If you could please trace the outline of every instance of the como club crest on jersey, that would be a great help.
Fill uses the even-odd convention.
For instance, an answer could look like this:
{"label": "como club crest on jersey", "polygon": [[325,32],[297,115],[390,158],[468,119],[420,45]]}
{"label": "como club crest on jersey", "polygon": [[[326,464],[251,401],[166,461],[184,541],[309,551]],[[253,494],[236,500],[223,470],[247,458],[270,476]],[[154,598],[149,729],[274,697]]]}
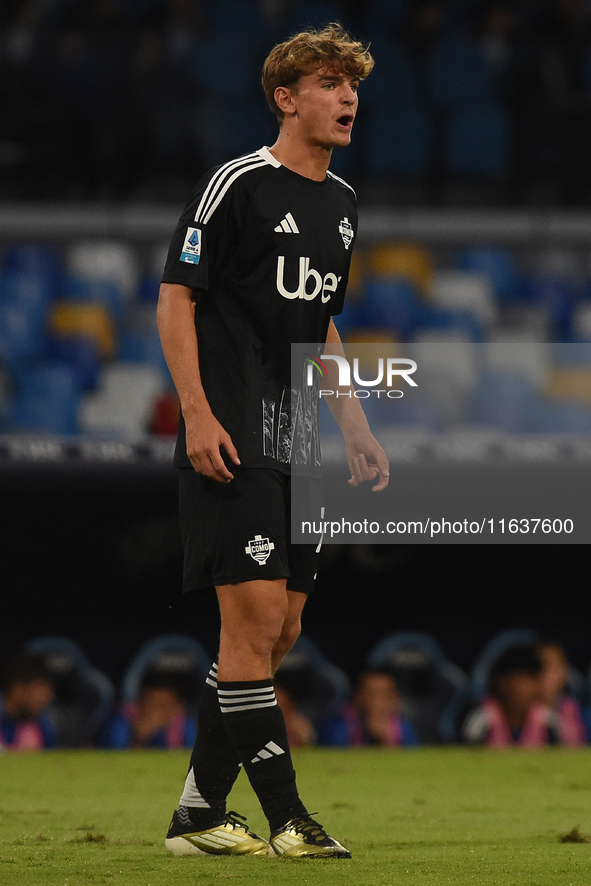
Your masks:
{"label": "como club crest on jersey", "polygon": [[201,252],[201,232],[199,228],[188,227],[181,254],[180,260],[188,263],[199,264]]}
{"label": "como club crest on jersey", "polygon": [[260,535],[255,535],[254,539],[250,540],[248,544],[245,548],[245,553],[250,555],[261,566],[265,564],[275,546],[268,538],[264,538]]}
{"label": "como club crest on jersey", "polygon": [[340,221],[339,226],[339,232],[340,232],[346,249],[348,249],[354,237],[354,232],[352,227],[347,217],[345,217]]}

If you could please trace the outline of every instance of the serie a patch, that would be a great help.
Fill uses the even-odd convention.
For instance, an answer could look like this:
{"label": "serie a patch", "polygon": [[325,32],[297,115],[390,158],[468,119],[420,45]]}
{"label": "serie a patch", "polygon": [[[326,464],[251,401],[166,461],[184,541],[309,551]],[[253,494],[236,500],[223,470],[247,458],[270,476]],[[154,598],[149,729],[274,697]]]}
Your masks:
{"label": "serie a patch", "polygon": [[181,261],[195,264],[199,264],[201,253],[201,232],[199,228],[188,227],[180,258]]}

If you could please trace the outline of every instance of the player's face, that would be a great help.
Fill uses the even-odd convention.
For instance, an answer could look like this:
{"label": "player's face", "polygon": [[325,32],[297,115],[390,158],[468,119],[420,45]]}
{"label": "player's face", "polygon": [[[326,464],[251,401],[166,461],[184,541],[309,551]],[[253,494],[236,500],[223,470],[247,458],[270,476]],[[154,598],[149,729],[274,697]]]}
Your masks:
{"label": "player's face", "polygon": [[346,74],[324,69],[320,69],[310,74],[302,75],[291,92],[295,110],[295,118],[300,136],[307,144],[329,148],[349,145],[351,138],[351,131],[357,110],[358,102],[357,88],[359,83],[357,79]]}

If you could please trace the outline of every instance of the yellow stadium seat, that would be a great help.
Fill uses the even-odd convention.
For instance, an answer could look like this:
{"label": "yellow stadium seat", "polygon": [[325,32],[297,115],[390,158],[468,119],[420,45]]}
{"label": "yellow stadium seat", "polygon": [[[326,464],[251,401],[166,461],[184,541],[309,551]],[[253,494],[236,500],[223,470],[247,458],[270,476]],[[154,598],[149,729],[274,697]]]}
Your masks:
{"label": "yellow stadium seat", "polygon": [[585,401],[591,404],[591,370],[578,368],[568,369],[559,368],[552,370],[549,374],[543,391],[549,396],[564,399],[574,399],[580,401]]}
{"label": "yellow stadium seat", "polygon": [[382,278],[403,277],[413,282],[423,294],[428,295],[433,273],[433,263],[429,252],[418,244],[385,242],[374,245],[370,250],[369,257],[369,270],[373,276]]}
{"label": "yellow stadium seat", "polygon": [[50,330],[56,335],[66,337],[84,336],[96,340],[101,357],[106,358],[112,357],[115,352],[115,333],[112,320],[108,311],[102,305],[85,302],[77,302],[61,301],[56,303],[50,317]]}

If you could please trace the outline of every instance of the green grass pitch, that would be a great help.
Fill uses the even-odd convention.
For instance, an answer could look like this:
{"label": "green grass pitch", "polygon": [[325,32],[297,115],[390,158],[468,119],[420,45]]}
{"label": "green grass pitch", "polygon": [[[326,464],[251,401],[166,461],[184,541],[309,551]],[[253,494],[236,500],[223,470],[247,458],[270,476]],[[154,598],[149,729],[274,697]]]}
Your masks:
{"label": "green grass pitch", "polygon": [[[5,753],[0,756],[0,885],[5,886],[81,886],[87,884],[126,886],[191,886],[203,883],[236,886],[289,886],[295,884],[374,886],[397,884],[413,886],[591,886],[591,843],[559,841],[577,825],[582,833],[591,833],[591,751],[558,749],[495,751],[446,748],[397,751],[376,749],[342,750],[303,749],[294,754],[302,798],[330,832],[352,850],[353,860],[283,860],[260,858],[173,858],[163,847],[164,831],[182,788],[188,754],[176,752],[56,752],[25,754]],[[245,777],[241,774],[228,806],[248,816],[251,828],[268,837],[263,816]]]}

